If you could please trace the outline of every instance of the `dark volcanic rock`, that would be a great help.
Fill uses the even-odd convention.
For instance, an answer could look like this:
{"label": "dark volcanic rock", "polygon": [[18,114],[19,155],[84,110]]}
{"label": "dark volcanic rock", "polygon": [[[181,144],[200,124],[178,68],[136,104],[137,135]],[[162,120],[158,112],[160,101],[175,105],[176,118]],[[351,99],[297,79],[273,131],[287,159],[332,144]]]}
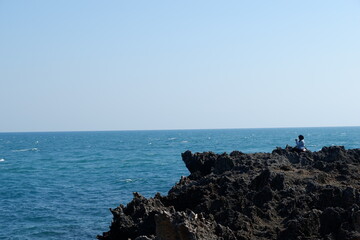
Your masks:
{"label": "dark volcanic rock", "polygon": [[360,149],[347,150],[342,147],[325,147],[319,152],[308,152],[296,153],[290,146],[285,149],[277,148],[271,153],[245,154],[236,150],[229,154],[217,154],[210,152],[193,154],[189,150],[181,155],[191,174],[187,177],[182,177],[166,196],[157,195],[153,198],[147,199],[136,193],[133,200],[126,206],[120,206],[112,211],[114,218],[109,230],[97,238],[107,240],[115,239],[156,240],[166,240],[177,239],[184,240],[207,239],[239,240],[266,239],[282,240],[297,239],[360,240]]}

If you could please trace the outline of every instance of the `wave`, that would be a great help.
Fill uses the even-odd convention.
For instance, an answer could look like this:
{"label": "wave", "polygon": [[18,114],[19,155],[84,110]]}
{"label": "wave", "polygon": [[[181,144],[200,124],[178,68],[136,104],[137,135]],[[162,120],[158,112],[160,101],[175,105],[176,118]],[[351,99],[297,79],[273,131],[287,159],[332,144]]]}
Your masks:
{"label": "wave", "polygon": [[127,178],[128,179],[123,179],[119,181],[121,182],[130,183],[131,182],[135,182],[143,179],[141,178],[137,178],[133,179]]}
{"label": "wave", "polygon": [[4,162],[6,160],[4,159],[0,159],[0,162]]}
{"label": "wave", "polygon": [[131,182],[135,181],[136,180],[130,179],[123,179],[125,180],[121,180],[121,182],[128,182],[126,183]]}
{"label": "wave", "polygon": [[19,152],[34,151],[39,151],[38,148],[30,148],[28,149],[22,149],[16,150],[12,150],[12,152]]}

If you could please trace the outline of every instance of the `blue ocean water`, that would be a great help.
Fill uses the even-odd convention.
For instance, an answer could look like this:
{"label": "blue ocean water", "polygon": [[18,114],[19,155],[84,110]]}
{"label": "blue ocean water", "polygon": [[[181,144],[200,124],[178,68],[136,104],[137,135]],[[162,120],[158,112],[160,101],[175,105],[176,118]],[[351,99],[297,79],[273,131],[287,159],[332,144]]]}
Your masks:
{"label": "blue ocean water", "polygon": [[0,133],[0,239],[95,239],[97,234],[107,231],[112,219],[109,209],[128,202],[132,199],[132,192],[136,191],[147,197],[151,197],[157,192],[164,194],[184,175],[189,174],[181,158],[181,153],[187,150],[195,152],[211,151],[219,153],[237,150],[248,153],[257,152],[270,152],[278,146],[294,145],[294,139],[300,134],[304,135],[307,147],[313,151],[320,150],[323,146],[342,145],[348,148],[360,148],[360,127],[337,127],[335,128],[297,128],[261,129],[192,130],[142,131],[86,132],[13,133]]}

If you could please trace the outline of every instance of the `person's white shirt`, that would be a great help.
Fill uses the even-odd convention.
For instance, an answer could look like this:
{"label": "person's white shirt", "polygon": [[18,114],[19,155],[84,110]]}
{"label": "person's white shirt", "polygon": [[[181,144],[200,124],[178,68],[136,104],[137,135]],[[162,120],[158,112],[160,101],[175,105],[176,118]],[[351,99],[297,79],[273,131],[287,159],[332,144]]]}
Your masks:
{"label": "person's white shirt", "polygon": [[301,150],[305,150],[305,143],[304,139],[303,139],[299,141],[298,139],[294,140],[296,141],[296,147]]}

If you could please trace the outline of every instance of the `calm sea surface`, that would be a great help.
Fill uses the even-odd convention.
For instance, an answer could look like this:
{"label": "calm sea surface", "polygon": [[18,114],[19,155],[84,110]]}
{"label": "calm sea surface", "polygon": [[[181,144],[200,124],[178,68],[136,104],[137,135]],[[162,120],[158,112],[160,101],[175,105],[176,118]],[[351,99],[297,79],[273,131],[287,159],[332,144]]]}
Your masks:
{"label": "calm sea surface", "polygon": [[323,146],[342,145],[348,148],[360,148],[360,127],[340,127],[334,128],[235,129],[221,130],[124,131],[110,132],[72,132],[40,133],[0,133],[0,239],[95,239],[97,234],[107,231],[112,219],[109,209],[129,202],[132,198],[132,192],[136,191],[147,197],[151,197],[157,192],[164,194],[184,175],[189,175],[181,158],[181,153],[187,150],[195,152],[212,151],[218,153],[229,152],[236,150],[248,153],[257,152],[270,152],[277,146],[294,145],[294,139],[300,134],[304,135],[307,147],[313,151],[319,151]]}

